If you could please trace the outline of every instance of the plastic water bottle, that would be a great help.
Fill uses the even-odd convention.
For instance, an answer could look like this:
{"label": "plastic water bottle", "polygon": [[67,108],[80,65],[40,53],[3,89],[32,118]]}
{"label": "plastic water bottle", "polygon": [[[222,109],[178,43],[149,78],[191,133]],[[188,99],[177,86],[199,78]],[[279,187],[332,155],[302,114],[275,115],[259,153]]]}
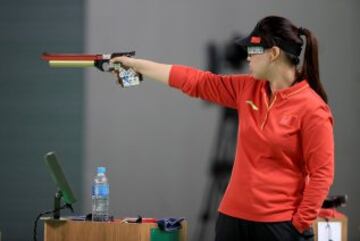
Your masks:
{"label": "plastic water bottle", "polygon": [[106,168],[104,167],[98,167],[97,170],[97,174],[93,181],[92,192],[92,220],[95,221],[109,221],[109,184],[106,175]]}

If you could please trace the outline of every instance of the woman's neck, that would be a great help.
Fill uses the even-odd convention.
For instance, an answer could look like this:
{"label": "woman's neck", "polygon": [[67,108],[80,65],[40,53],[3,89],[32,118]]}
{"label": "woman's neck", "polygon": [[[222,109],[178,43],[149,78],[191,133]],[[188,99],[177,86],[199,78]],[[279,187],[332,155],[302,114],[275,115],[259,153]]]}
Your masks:
{"label": "woman's neck", "polygon": [[295,81],[296,77],[296,68],[292,66],[279,66],[273,73],[268,76],[268,80],[270,83],[271,92],[274,93],[282,89],[292,86]]}

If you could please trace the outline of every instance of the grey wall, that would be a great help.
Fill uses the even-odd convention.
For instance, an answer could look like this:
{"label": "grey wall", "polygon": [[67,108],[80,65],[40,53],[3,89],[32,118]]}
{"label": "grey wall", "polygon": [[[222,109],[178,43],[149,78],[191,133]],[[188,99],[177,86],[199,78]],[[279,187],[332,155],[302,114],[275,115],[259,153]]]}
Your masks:
{"label": "grey wall", "polygon": [[[54,70],[49,68],[46,63],[40,60],[41,53],[45,51],[59,52],[64,51],[83,52],[83,1],[64,0],[60,1],[36,0],[29,1],[1,0],[0,5],[0,51],[1,55],[0,74],[0,195],[0,232],[2,232],[2,240],[20,241],[32,239],[33,223],[39,213],[53,208],[53,199],[56,189],[44,164],[43,157],[46,152],[53,150],[57,152],[73,190],[81,203],[81,168],[82,158],[83,74],[81,70]],[[42,224],[40,221],[38,232],[39,241],[42,236]],[[82,205],[75,205],[77,212]]]}
{"label": "grey wall", "polygon": [[[101,1],[89,0],[87,12],[86,50],[92,52],[103,52],[136,50],[139,57],[167,63],[180,63],[205,69],[204,44],[209,40],[223,41],[229,38],[234,31],[248,33],[259,19],[270,14],[282,15],[291,19],[296,23],[314,31],[318,37],[320,44],[321,77],[329,96],[331,105],[336,121],[335,131],[336,145],[336,177],[331,194],[349,194],[349,206],[341,210],[349,216],[349,228],[350,240],[360,240],[360,193],[358,188],[360,163],[358,159],[360,155],[358,123],[360,115],[357,94],[360,85],[359,60],[359,49],[356,44],[360,36],[358,25],[359,2],[355,0],[341,1],[330,0],[310,1],[250,0],[245,1],[227,0],[223,1],[207,0],[145,0]],[[86,139],[84,189],[85,209],[90,209],[89,189],[96,167],[102,159],[108,167],[111,186],[111,204],[113,213],[117,216],[128,216],[140,214],[146,216],[186,216],[190,223],[190,231],[193,231],[205,186],[212,144],[215,137],[216,125],[220,112],[218,108],[205,106],[201,101],[188,98],[176,91],[146,79],[140,87],[129,89],[121,89],[116,85],[112,76],[89,70],[86,75]]]}

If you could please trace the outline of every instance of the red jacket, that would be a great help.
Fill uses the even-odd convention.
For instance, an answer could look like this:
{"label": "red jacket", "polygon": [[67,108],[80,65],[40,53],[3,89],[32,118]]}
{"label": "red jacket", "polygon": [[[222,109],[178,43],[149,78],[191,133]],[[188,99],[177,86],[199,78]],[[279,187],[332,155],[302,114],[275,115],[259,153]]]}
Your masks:
{"label": "red jacket", "polygon": [[171,69],[169,82],[170,86],[180,89],[189,96],[198,97],[228,107],[237,109],[239,118],[238,139],[235,159],[231,177],[219,208],[220,212],[230,216],[253,221],[268,222],[287,221],[291,220],[295,227],[301,232],[309,227],[316,218],[323,202],[327,195],[334,176],[334,153],[333,120],[329,107],[313,90],[305,79],[290,87],[276,92],[270,104],[268,95],[269,82],[255,79],[246,75],[218,75],[184,66],[174,65]]}

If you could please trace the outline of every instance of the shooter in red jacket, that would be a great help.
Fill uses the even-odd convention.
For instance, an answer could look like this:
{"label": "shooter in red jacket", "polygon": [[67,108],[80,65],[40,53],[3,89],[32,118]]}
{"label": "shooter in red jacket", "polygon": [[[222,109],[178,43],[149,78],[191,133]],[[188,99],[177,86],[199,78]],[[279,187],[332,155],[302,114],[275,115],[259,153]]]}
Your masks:
{"label": "shooter in red jacket", "polygon": [[[327,102],[327,97],[319,78],[318,48],[315,36],[307,29],[296,26],[287,19],[276,16],[269,16],[259,21],[252,33],[237,43],[247,49],[250,73],[246,75],[219,75],[184,66],[160,64],[151,61],[124,57],[113,58],[112,62],[120,62],[149,78],[154,79],[181,90],[192,97],[196,97],[238,110],[239,122],[237,149],[232,174],[219,208],[219,214],[216,226],[216,241],[272,241],[313,240],[312,224],[316,217],[333,181],[334,173],[334,151],[333,118]],[[299,67],[301,52],[305,52],[301,68]]]}

